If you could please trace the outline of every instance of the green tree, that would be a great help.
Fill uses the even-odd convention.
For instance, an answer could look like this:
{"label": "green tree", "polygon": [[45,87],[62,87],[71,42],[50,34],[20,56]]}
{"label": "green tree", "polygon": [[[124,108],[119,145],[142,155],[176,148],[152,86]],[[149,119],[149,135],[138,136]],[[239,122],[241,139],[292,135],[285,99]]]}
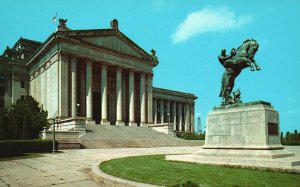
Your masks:
{"label": "green tree", "polygon": [[286,141],[291,141],[291,135],[289,131],[286,132],[286,138],[285,136]]}
{"label": "green tree", "polygon": [[281,143],[282,142],[284,141],[283,132],[281,132],[280,139]]}
{"label": "green tree", "polygon": [[7,108],[4,108],[0,109],[0,140],[4,140],[7,139],[8,133],[9,135],[8,128],[8,119],[7,115],[8,113]]}
{"label": "green tree", "polygon": [[298,141],[299,139],[298,131],[296,130],[294,130],[294,141]]}
{"label": "green tree", "polygon": [[26,96],[23,101],[21,99],[17,100],[16,104],[11,105],[11,106],[8,111],[8,121],[9,119],[8,129],[11,133],[8,139],[34,139],[39,138],[39,132],[43,130],[44,128],[48,128],[49,126],[48,122],[47,121],[47,112],[40,107],[39,108],[39,103],[31,96]]}

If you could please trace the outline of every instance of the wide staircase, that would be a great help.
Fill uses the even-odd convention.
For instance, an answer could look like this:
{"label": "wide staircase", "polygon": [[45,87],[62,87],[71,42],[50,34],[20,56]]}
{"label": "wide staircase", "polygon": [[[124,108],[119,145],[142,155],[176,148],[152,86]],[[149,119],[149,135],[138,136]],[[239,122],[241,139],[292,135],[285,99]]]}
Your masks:
{"label": "wide staircase", "polygon": [[148,127],[135,127],[123,126],[101,125],[86,125],[86,134],[81,137],[81,143],[83,148],[106,148],[129,147],[150,147],[173,146],[200,146],[204,144],[204,141],[198,140],[185,140],[177,138],[172,135],[168,135],[155,131]]}

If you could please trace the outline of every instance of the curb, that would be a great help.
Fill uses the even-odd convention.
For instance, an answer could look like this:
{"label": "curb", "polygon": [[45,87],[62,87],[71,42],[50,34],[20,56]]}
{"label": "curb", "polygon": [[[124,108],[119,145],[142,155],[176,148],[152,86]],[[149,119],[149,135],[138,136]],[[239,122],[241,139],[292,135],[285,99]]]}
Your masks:
{"label": "curb", "polygon": [[158,186],[149,184],[141,183],[136,182],[112,176],[105,173],[99,169],[99,165],[105,161],[100,161],[102,162],[93,165],[92,168],[91,175],[93,180],[102,186],[109,187],[160,187]]}

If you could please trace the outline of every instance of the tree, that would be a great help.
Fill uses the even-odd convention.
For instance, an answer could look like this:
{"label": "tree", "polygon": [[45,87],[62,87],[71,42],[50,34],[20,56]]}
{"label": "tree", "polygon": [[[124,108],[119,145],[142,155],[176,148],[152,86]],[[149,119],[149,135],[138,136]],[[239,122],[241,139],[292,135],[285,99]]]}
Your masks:
{"label": "tree", "polygon": [[298,141],[299,140],[298,131],[296,130],[294,130],[294,141]]}
{"label": "tree", "polygon": [[7,108],[3,108],[1,109],[0,110],[0,140],[4,140],[7,139],[8,135],[9,134],[10,134],[8,130],[8,123],[9,121],[7,115]]}
{"label": "tree", "polygon": [[280,139],[282,143],[284,141],[283,132],[281,132]]}
{"label": "tree", "polygon": [[7,112],[8,123],[7,128],[7,136],[9,136],[4,139],[34,139],[39,138],[39,132],[43,130],[45,128],[49,128],[49,125],[47,119],[47,112],[40,107],[39,108],[39,103],[31,96],[26,96],[23,101],[21,99],[17,100],[16,104],[11,105]]}
{"label": "tree", "polygon": [[291,141],[291,135],[289,131],[286,132],[286,138],[285,136],[286,140],[287,141]]}

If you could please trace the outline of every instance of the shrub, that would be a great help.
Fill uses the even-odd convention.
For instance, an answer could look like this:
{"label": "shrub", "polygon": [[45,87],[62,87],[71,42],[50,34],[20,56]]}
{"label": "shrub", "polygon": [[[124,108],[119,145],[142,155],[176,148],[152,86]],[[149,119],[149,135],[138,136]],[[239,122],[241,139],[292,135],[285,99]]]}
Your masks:
{"label": "shrub", "polygon": [[204,140],[205,138],[205,133],[203,134],[198,134],[190,132],[174,132],[176,133],[176,137],[188,140]]}
{"label": "shrub", "polygon": [[[53,148],[53,141],[51,140],[8,140],[4,141],[0,141],[0,155],[12,155],[22,153],[36,153],[51,152]],[[55,145],[55,149],[57,150],[58,148],[58,144],[59,144],[56,140]]]}
{"label": "shrub", "polygon": [[39,132],[45,129],[49,128],[49,124],[47,120],[47,112],[40,107],[38,102],[31,96],[26,96],[23,100],[19,99],[16,103],[7,108],[0,110],[0,140],[13,140],[26,139],[31,140],[39,138]]}
{"label": "shrub", "polygon": [[300,145],[300,141],[282,141],[281,144],[284,145],[290,145],[295,146]]}

